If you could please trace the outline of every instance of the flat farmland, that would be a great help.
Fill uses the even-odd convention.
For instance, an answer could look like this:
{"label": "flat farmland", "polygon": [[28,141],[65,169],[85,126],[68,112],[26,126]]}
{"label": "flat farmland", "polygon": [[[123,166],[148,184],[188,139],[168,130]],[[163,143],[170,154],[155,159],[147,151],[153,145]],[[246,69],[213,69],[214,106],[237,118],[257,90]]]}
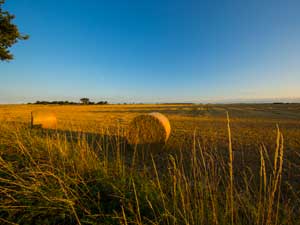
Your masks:
{"label": "flat farmland", "polygon": [[141,114],[146,114],[152,112],[159,112],[167,116],[170,121],[172,130],[169,143],[186,144],[181,142],[186,138],[195,135],[202,140],[213,144],[220,143],[223,141],[227,142],[228,137],[227,132],[227,111],[229,115],[233,143],[236,150],[248,148],[254,148],[261,144],[274,144],[274,138],[276,138],[276,127],[278,126],[284,135],[286,143],[286,148],[295,150],[300,149],[300,104],[247,104],[225,105],[164,105],[118,105],[96,106],[47,106],[25,105],[0,106],[0,119],[2,123],[7,122],[11,122],[15,124],[24,124],[30,126],[30,120],[31,112],[35,110],[44,110],[54,112],[57,116],[58,121],[57,130],[69,130],[100,133],[104,130],[109,130],[113,136],[118,129],[126,130],[133,118]]}
{"label": "flat farmland", "polygon": [[[131,224],[228,224],[233,217],[235,224],[295,224],[299,222],[300,184],[300,104],[226,104],[222,105],[204,104],[142,104],[136,105],[0,105],[0,147],[1,165],[0,170],[2,203],[0,203],[0,215],[6,222],[19,222],[25,224],[34,217],[44,224]],[[126,143],[126,134],[129,124],[136,116],[158,111],[168,117],[171,125],[171,135],[166,144],[155,149],[136,149]],[[57,117],[57,130],[30,129],[31,111],[42,110],[54,112]],[[40,207],[49,207],[51,218]],[[41,196],[41,200],[36,199],[37,194]],[[138,151],[148,151],[142,154]]]}

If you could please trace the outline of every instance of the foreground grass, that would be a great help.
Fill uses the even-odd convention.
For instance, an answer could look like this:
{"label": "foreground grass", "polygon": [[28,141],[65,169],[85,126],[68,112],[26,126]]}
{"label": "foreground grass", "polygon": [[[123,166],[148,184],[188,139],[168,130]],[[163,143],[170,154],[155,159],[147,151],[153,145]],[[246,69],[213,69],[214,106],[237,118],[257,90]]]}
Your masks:
{"label": "foreground grass", "polygon": [[[289,180],[285,166],[284,137],[278,128],[275,138],[276,142],[270,150],[262,144],[252,152],[257,156],[254,164],[248,165],[238,161],[240,154],[232,149],[230,124],[228,122],[228,146],[224,149],[214,149],[202,144],[195,135],[191,134],[192,142],[185,145],[185,149],[173,149],[161,146],[157,146],[149,151],[148,146],[140,146],[133,149],[128,146],[122,137],[124,132],[120,130],[113,137],[108,129],[93,135],[83,133],[31,130],[26,127],[15,124],[3,123],[0,128],[0,224],[7,224],[265,224],[300,224],[299,196],[298,183]],[[300,164],[294,163],[297,168]]]}

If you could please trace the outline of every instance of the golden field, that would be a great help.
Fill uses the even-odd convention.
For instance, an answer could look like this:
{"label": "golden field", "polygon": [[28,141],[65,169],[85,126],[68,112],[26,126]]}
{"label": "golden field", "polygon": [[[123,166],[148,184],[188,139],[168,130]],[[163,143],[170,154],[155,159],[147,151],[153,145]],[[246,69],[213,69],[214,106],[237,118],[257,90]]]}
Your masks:
{"label": "golden field", "polygon": [[[0,105],[0,222],[11,224],[184,224],[300,224],[300,104],[242,104],[220,105],[172,104],[142,105],[135,105],[68,106],[50,105]],[[125,136],[128,125],[135,116],[151,112],[161,112],[169,118],[171,125],[171,135],[165,146],[161,146],[156,149],[134,148],[127,145]],[[53,112],[57,115],[57,130],[30,129],[30,112],[41,109]]]}
{"label": "golden field", "polygon": [[153,112],[161,112],[169,118],[172,128],[171,137],[168,144],[174,147],[184,149],[187,143],[183,141],[195,135],[200,140],[210,146],[214,146],[218,144],[222,147],[227,146],[227,124],[226,111],[229,115],[232,132],[233,149],[238,150],[253,150],[262,144],[269,145],[273,145],[276,137],[276,126],[278,125],[285,138],[285,148],[295,150],[300,149],[300,104],[261,104],[253,105],[242,104],[238,105],[118,105],[96,106],[48,106],[28,105],[0,106],[0,121],[5,122],[21,123],[30,125],[30,112],[36,110],[44,110],[53,112],[57,115],[58,125],[57,129],[64,131],[80,131],[90,133],[102,133],[106,131],[115,136],[120,128],[125,131],[132,119],[138,115]]}

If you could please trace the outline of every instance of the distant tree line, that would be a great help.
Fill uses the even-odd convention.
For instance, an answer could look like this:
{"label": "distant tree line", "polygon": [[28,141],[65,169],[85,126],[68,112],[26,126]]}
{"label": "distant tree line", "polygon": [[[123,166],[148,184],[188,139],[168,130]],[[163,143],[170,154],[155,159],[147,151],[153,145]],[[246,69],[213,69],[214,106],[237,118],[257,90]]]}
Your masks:
{"label": "distant tree line", "polygon": [[82,98],[81,97],[80,102],[64,101],[37,101],[34,103],[29,103],[27,104],[31,104],[48,105],[107,105],[108,103],[108,101],[104,101],[94,102],[91,101],[87,98]]}
{"label": "distant tree line", "polygon": [[273,102],[273,104],[292,104],[294,103],[284,102]]}

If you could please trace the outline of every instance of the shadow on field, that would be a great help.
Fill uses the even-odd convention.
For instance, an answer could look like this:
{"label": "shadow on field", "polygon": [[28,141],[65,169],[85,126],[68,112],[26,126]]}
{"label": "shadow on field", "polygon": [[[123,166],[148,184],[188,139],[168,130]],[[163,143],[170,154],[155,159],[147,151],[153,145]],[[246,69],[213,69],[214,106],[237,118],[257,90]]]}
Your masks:
{"label": "shadow on field", "polygon": [[[226,172],[229,160],[228,149],[228,140],[226,137],[219,142],[215,140],[208,142],[206,138],[201,135],[193,137],[193,135],[179,136],[171,136],[167,144],[162,146],[160,143],[134,146],[129,145],[124,133],[117,135],[109,135],[87,132],[64,130],[56,130],[33,128],[30,132],[32,136],[37,135],[40,137],[49,137],[53,139],[65,140],[71,150],[74,152],[87,149],[94,153],[100,161],[105,161],[109,164],[117,162],[121,162],[128,167],[137,170],[153,169],[153,160],[157,170],[162,174],[168,171],[170,160],[172,158],[188,172],[192,170],[194,161],[195,160],[203,162],[203,156],[205,164],[212,164],[216,168],[221,168]],[[268,174],[272,173],[276,143],[261,145],[254,143],[246,146],[239,143],[235,143],[236,139],[233,138],[233,172],[237,182],[243,182],[242,178],[245,173],[260,174],[261,162],[261,158],[259,150],[264,145],[266,148],[263,153],[265,158],[266,170]],[[296,139],[297,143],[292,148],[288,146],[284,146],[283,181],[300,188],[299,176],[300,172],[300,156],[298,152],[300,144]],[[22,126],[30,127],[25,122]]]}
{"label": "shadow on field", "polygon": [[[186,107],[184,108],[176,108],[172,109],[168,108],[164,109],[155,109],[154,111],[160,113],[172,115],[181,115],[194,116],[205,115],[209,112],[208,111],[207,109],[203,110],[204,109],[199,110],[198,107],[192,107],[188,108]],[[137,113],[146,114],[152,112],[154,110],[136,109],[131,109],[127,110],[115,110],[111,111],[107,110],[91,111],[89,112],[92,113],[98,114],[117,113]]]}
{"label": "shadow on field", "polygon": [[[160,169],[166,165],[167,165],[168,156],[171,150],[169,145],[165,144],[158,143],[146,144],[130,145],[127,140],[126,136],[124,134],[116,135],[111,135],[88,132],[64,130],[59,130],[36,128],[31,128],[31,131],[36,135],[43,137],[49,137],[52,139],[60,139],[66,142],[70,146],[72,150],[77,151],[81,149],[92,151],[101,161],[105,160],[108,162],[115,162],[119,160],[127,166],[137,169],[142,169],[153,167],[153,163],[152,159],[159,165]],[[173,147],[171,151],[174,151]]]}
{"label": "shadow on field", "polygon": [[[155,177],[158,170],[158,177],[163,177],[171,173],[173,167],[179,168],[186,178],[194,183],[193,171],[197,168],[198,171],[205,172],[212,175],[216,174],[220,177],[228,177],[228,164],[229,160],[228,153],[228,143],[226,137],[219,143],[214,144],[215,140],[208,142],[203,135],[195,136],[191,135],[181,136],[172,136],[167,144],[163,146],[159,144],[132,146],[128,144],[124,133],[117,135],[106,135],[97,133],[63,130],[29,129],[30,136],[35,136],[52,140],[61,140],[62,146],[68,148],[74,153],[84,154],[89,151],[93,153],[91,156],[96,158],[94,160],[87,161],[88,167],[93,169],[86,171],[88,173],[94,170],[92,163],[99,163],[113,167],[120,165],[121,170],[126,173],[137,172],[141,172],[141,176],[148,175],[146,176]],[[251,181],[253,185],[259,184],[260,180],[261,159],[259,150],[261,146],[257,144],[252,144],[249,146],[238,145],[234,143],[235,139],[233,137],[233,174],[235,184],[240,187],[245,187],[245,182],[244,177],[251,177]],[[284,198],[293,198],[292,190],[300,190],[299,174],[300,176],[300,156],[297,150],[300,143],[295,148],[291,149],[285,147],[283,159],[282,184],[281,188]],[[277,143],[273,143],[273,146],[265,145],[266,149],[262,152],[264,156],[266,173],[268,176],[273,174],[274,155]],[[85,157],[76,157],[74,162],[76,164]],[[154,168],[153,160],[156,163]],[[28,127],[28,123],[23,125]],[[44,160],[48,163],[48,158]]]}

